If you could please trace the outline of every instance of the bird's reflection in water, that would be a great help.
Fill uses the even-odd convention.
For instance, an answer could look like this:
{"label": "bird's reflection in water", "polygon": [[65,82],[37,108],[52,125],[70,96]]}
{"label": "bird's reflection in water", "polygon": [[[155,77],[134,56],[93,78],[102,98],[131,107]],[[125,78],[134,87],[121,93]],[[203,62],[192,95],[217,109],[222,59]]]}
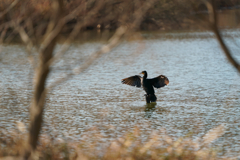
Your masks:
{"label": "bird's reflection in water", "polygon": [[156,104],[158,103],[154,102],[151,102],[153,103],[148,103],[144,106],[146,106],[145,109],[145,116],[146,118],[150,118],[151,117],[153,112],[154,112],[156,108]]}

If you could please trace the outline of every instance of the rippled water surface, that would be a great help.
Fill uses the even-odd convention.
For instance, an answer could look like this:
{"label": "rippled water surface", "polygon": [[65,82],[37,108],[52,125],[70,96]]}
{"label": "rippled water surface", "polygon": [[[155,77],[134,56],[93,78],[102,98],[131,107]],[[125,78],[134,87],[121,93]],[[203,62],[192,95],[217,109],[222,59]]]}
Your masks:
{"label": "rippled water surface", "polygon": [[[169,135],[177,137],[183,136],[191,132],[197,136],[203,135],[210,129],[222,124],[226,124],[227,130],[217,143],[224,147],[225,151],[240,152],[240,134],[239,130],[240,124],[240,76],[232,66],[227,61],[217,42],[214,38],[199,38],[195,38],[177,39],[157,39],[128,42],[124,42],[114,50],[104,55],[99,59],[85,72],[72,78],[66,82],[56,87],[48,97],[45,111],[43,132],[56,135],[59,137],[67,137],[71,139],[81,139],[82,135],[95,131],[90,128],[95,127],[103,134],[103,141],[122,136],[126,132],[138,125],[143,133],[148,133],[155,129],[166,128]],[[31,81],[32,72],[31,67],[27,60],[24,46],[18,45],[1,46],[0,59],[0,111],[0,129],[11,129],[16,128],[16,121],[21,121],[27,123],[32,80]],[[100,42],[83,43],[73,43],[70,49],[58,63],[53,66],[51,74],[47,84],[53,83],[76,66],[81,65],[90,54],[105,43]],[[171,83],[167,86],[156,90],[156,95],[158,100],[156,105],[146,106],[144,95],[144,91],[141,89],[121,84],[121,79],[140,73],[143,69],[147,71],[150,78],[155,77],[161,74],[166,75]],[[227,41],[235,57],[240,61],[240,49],[238,45],[240,39],[235,37],[235,44],[229,37]]]}

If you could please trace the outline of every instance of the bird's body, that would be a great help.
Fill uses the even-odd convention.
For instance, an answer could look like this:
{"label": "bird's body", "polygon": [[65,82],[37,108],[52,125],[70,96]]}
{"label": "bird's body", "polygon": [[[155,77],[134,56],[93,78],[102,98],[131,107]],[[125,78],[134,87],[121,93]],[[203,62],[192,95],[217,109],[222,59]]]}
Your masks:
{"label": "bird's body", "polygon": [[151,80],[149,79],[147,79],[147,75],[144,75],[142,78],[142,86],[146,93],[149,94],[154,94],[155,93],[152,83],[151,85]]}
{"label": "bird's body", "polygon": [[151,79],[147,79],[147,75],[148,76],[146,71],[141,72],[141,74],[145,75],[142,77],[137,75],[133,76],[123,79],[122,78],[122,83],[125,84],[131,85],[132,86],[141,87],[145,90],[146,94],[146,101],[147,103],[154,102],[157,100],[156,95],[155,97],[155,92],[153,87],[158,88],[164,87],[164,86],[169,84],[169,81],[167,77],[162,75],[159,76]]}

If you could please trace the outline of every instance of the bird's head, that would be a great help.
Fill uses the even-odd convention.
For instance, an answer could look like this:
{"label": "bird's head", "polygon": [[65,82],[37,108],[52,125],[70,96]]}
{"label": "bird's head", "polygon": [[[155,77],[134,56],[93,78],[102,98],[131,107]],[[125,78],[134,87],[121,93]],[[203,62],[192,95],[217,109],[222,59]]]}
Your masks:
{"label": "bird's head", "polygon": [[145,71],[140,72],[142,73],[138,73],[141,74],[146,75],[148,73]]}

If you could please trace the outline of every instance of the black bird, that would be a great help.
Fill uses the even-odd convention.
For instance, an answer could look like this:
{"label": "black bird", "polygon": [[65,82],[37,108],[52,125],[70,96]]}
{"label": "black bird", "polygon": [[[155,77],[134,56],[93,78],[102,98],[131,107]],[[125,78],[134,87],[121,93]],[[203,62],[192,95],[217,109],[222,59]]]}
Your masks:
{"label": "black bird", "polygon": [[157,98],[156,99],[154,88],[152,87],[159,88],[164,87],[164,86],[169,84],[169,81],[167,77],[163,75],[161,75],[157,77],[151,79],[147,79],[147,72],[145,71],[141,71],[143,72],[139,73],[145,75],[142,77],[138,75],[133,76],[123,79],[122,78],[122,83],[125,84],[138,87],[142,87],[145,90],[146,94],[145,93],[146,101],[147,103],[154,102],[156,102]]}

